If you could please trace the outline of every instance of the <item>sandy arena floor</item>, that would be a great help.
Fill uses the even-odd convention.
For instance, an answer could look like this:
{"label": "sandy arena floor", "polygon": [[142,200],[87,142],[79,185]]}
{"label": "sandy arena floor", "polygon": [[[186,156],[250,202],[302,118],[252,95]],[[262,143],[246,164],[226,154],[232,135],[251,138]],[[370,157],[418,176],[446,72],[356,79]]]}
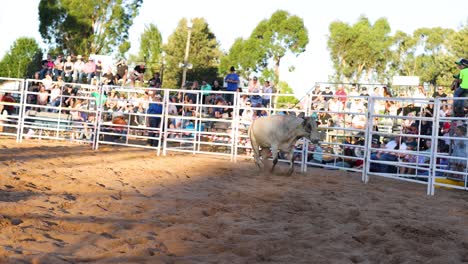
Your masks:
{"label": "sandy arena floor", "polygon": [[177,155],[158,158],[154,152],[139,149],[104,146],[94,152],[87,146],[59,142],[33,141],[17,144],[12,140],[0,138],[0,263],[254,263],[263,262],[286,263],[459,263],[468,262],[468,192],[437,188],[435,197],[426,196],[425,186],[373,177],[368,185],[362,183],[358,174],[312,168],[306,175],[296,174],[288,178],[280,173],[273,175],[259,175],[252,161],[241,161],[236,164],[225,159],[208,156]]}

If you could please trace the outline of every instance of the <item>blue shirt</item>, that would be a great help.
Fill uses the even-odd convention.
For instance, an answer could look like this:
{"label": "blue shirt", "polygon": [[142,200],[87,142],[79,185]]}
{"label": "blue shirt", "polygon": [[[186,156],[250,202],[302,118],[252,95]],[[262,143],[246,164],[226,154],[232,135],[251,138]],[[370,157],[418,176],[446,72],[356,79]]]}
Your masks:
{"label": "blue shirt", "polygon": [[[225,81],[227,84],[227,91],[237,91],[237,89],[239,85],[240,80],[238,75],[235,73],[231,73],[226,76]],[[238,81],[235,83],[226,81],[229,79],[233,81]]]}
{"label": "blue shirt", "polygon": [[149,105],[147,113],[150,114],[162,114],[163,110],[163,106],[161,102],[150,102]]}

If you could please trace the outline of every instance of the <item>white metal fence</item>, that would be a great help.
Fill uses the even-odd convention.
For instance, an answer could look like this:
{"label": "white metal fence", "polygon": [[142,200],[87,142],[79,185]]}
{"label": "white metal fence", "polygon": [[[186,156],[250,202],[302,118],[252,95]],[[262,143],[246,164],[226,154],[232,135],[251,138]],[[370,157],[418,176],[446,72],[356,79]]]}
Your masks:
{"label": "white metal fence", "polygon": [[[300,107],[286,103],[282,104],[280,99],[292,95],[284,94],[261,95],[250,93],[234,93],[222,91],[210,91],[102,86],[60,83],[49,89],[59,89],[61,93],[41,90],[42,83],[35,80],[0,79],[0,95],[7,94],[13,95],[14,102],[0,102],[1,107],[12,106],[6,118],[2,119],[0,135],[15,137],[19,142],[30,138],[64,140],[89,144],[95,149],[104,144],[149,148],[165,155],[171,151],[227,156],[234,161],[239,157],[250,157],[251,153],[247,130],[252,120],[264,115],[305,113],[314,117],[321,122],[319,130],[322,135],[321,143],[312,145],[306,140],[298,140],[294,161],[304,171],[313,167],[322,167],[326,169],[338,169],[361,173],[363,182],[367,182],[370,176],[388,177],[427,185],[427,193],[433,195],[436,187],[440,186],[467,190],[467,160],[468,137],[466,133],[467,118],[446,115],[452,104],[452,99],[426,99],[353,96],[342,97],[330,96],[323,102],[317,102],[312,93],[306,96]],[[47,95],[49,100],[45,103],[39,99]],[[234,98],[230,103],[226,103],[226,98]],[[288,160],[280,156],[280,161]]]}
{"label": "white metal fence", "polygon": [[23,106],[22,101],[23,103],[24,89],[24,80],[20,79],[6,78],[0,78],[0,94],[1,98],[0,105],[0,136],[6,136],[15,137],[17,141],[19,141],[22,122],[21,121],[21,113]]}

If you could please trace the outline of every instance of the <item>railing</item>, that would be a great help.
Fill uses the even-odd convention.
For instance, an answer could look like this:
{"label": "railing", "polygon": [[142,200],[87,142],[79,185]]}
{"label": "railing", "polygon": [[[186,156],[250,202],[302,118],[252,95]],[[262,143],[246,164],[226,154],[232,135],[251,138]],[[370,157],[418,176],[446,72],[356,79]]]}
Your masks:
{"label": "railing", "polygon": [[[337,169],[360,173],[363,181],[368,183],[370,176],[380,176],[427,185],[427,194],[433,195],[436,187],[447,187],[467,190],[467,174],[468,157],[459,154],[467,151],[468,135],[455,131],[457,126],[467,125],[467,117],[452,117],[442,115],[442,110],[453,104],[445,99],[426,99],[348,96],[344,105],[330,111],[318,109],[312,102],[312,94],[307,94],[302,108],[274,107],[275,97],[292,96],[288,94],[272,94],[270,104],[247,106],[244,99],[257,94],[212,91],[208,95],[206,91],[67,84],[60,84],[59,104],[40,105],[32,99],[41,94],[36,88],[39,82],[35,80],[0,79],[0,94],[11,93],[16,102],[1,102],[1,106],[13,106],[13,110],[1,124],[0,136],[14,136],[19,142],[32,138],[61,140],[88,143],[95,149],[104,144],[147,148],[156,150],[158,156],[162,150],[164,156],[170,151],[225,156],[236,162],[239,157],[250,158],[251,152],[247,130],[253,118],[247,113],[257,113],[261,115],[305,113],[323,121],[318,130],[323,136],[319,144],[311,144],[306,140],[298,140],[294,161],[304,172],[312,167],[321,167],[327,169]],[[400,149],[392,150],[386,148],[386,140],[398,137]],[[232,95],[232,105],[213,104],[213,99],[226,97]],[[79,109],[63,106],[62,101],[81,100],[82,104]],[[149,114],[148,109],[150,104],[160,104],[160,112]],[[414,134],[408,130],[411,123],[415,123],[420,133]],[[76,120],[72,116],[76,111],[87,118]],[[189,97],[189,103],[178,102],[175,98]],[[337,123],[331,124],[323,117],[328,115]],[[432,116],[426,116],[423,111],[432,108]],[[451,124],[451,130],[444,134],[442,130],[447,128],[447,124]],[[70,87],[74,92],[70,94],[65,92]],[[431,133],[421,133],[423,127]],[[112,93],[118,93],[121,97],[113,97]],[[387,154],[392,158],[380,158]],[[288,161],[280,156],[280,162]],[[120,118],[124,123],[114,122]],[[390,109],[381,106],[391,105]],[[433,143],[428,148],[427,142]],[[336,100],[331,97],[330,102]]]}
{"label": "railing", "polygon": [[18,143],[20,139],[20,134],[22,123],[20,118],[24,106],[23,102],[24,90],[24,80],[20,79],[8,78],[0,78],[0,95],[4,96],[0,103],[0,136],[4,136],[15,137]]}

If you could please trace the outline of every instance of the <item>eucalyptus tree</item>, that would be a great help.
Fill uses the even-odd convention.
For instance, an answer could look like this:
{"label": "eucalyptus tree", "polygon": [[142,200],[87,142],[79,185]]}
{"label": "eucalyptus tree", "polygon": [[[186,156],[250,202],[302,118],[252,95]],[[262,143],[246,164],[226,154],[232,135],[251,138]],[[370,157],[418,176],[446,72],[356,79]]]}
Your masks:
{"label": "eucalyptus tree", "polygon": [[390,55],[390,47],[392,43],[392,39],[390,35],[391,30],[386,18],[380,18],[372,25],[367,17],[361,16],[356,23],[352,25],[339,21],[332,22],[329,27],[330,34],[328,37],[327,43],[333,65],[336,72],[337,81],[350,82],[357,82],[363,78],[369,81],[374,73],[378,75],[383,73],[387,67],[388,59]]}
{"label": "eucalyptus tree", "polygon": [[449,85],[453,79],[452,74],[457,71],[454,61],[463,51],[463,45],[458,45],[456,40],[463,40],[463,35],[454,30],[437,27],[435,28],[421,28],[417,29],[411,34],[407,34],[398,30],[393,37],[391,62],[388,69],[390,73],[394,75],[415,76],[419,76],[421,82],[429,83],[434,86],[439,85]]}
{"label": "eucalyptus tree", "polygon": [[4,56],[0,62],[0,77],[23,78],[32,78],[36,71],[40,70],[40,64],[43,54],[38,44],[34,38],[21,37],[15,40],[10,49]]}
{"label": "eucalyptus tree", "polygon": [[287,53],[297,56],[304,52],[307,45],[309,43],[308,32],[304,24],[303,19],[295,15],[291,15],[287,11],[277,10],[270,18],[260,21],[251,34],[249,38],[244,40],[240,38],[236,40],[226,56],[222,60],[220,69],[220,73],[226,72],[230,65],[237,65],[241,72],[247,75],[253,72],[261,73],[266,70],[274,69],[274,83],[278,84],[280,77],[280,73],[279,69],[282,60]]}
{"label": "eucalyptus tree", "polygon": [[162,46],[163,46],[161,34],[157,26],[152,23],[146,26],[140,38],[140,47],[137,55],[130,55],[129,62],[132,63],[145,63],[146,67],[149,71],[145,72],[147,79],[151,77],[154,72],[160,71],[163,63],[162,52]]}
{"label": "eucalyptus tree", "polygon": [[129,50],[130,46],[128,40],[128,31],[138,13],[143,0],[41,0],[39,4],[39,31],[46,44],[48,44],[50,49],[55,49],[71,54],[105,54],[114,53],[122,55]]}
{"label": "eucalyptus tree", "polygon": [[183,68],[179,65],[184,62],[185,53],[188,36],[190,29],[190,37],[188,61],[192,66],[187,72],[187,81],[193,81],[195,80],[200,81],[204,80],[211,83],[217,78],[217,74],[220,58],[222,56],[216,36],[211,30],[207,22],[202,18],[193,18],[191,21],[193,26],[189,29],[187,25],[187,19],[184,18],[180,20],[178,25],[174,32],[168,37],[168,42],[162,47],[166,54],[166,61],[164,82],[164,86],[172,88],[180,87]]}

